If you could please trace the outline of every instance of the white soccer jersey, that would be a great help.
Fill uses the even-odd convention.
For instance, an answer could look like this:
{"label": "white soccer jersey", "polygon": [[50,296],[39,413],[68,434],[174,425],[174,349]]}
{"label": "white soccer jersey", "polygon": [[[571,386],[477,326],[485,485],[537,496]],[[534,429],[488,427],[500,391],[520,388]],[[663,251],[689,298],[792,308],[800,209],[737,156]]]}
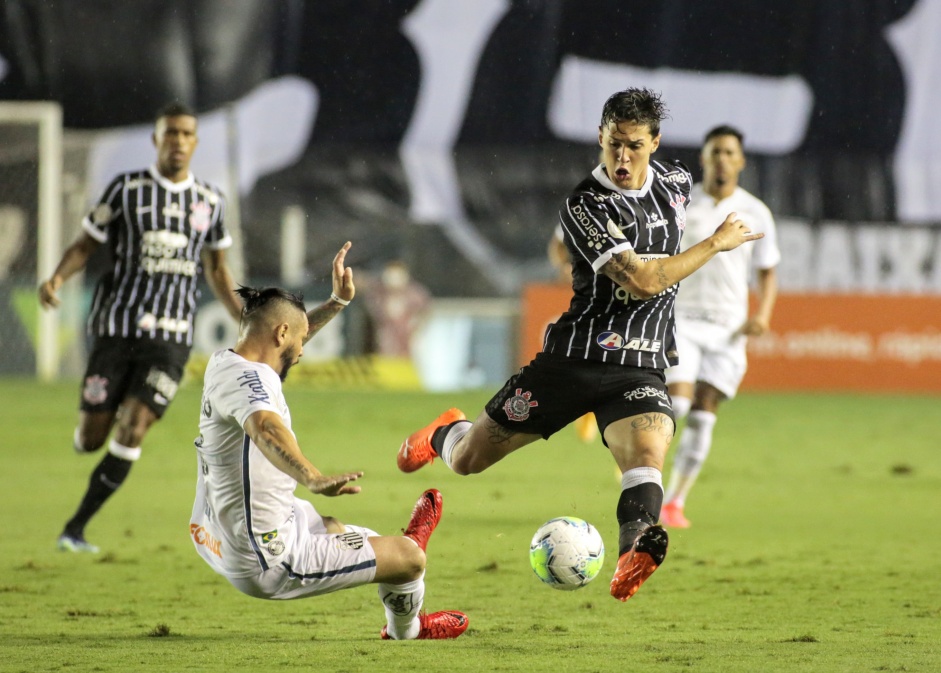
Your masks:
{"label": "white soccer jersey", "polygon": [[720,253],[701,268],[681,282],[676,300],[676,317],[718,324],[732,330],[738,329],[747,318],[750,273],[752,269],[768,269],[777,266],[780,260],[774,221],[771,212],[763,202],[739,186],[729,197],[717,202],[705,192],[700,183],[692,187],[691,204],[686,210],[686,225],[681,244],[681,250],[685,250],[709,237],[731,212],[736,212],[739,218],[755,233],[765,233],[764,238],[740,246],[733,250]]}
{"label": "white soccer jersey", "polygon": [[265,410],[279,414],[287,428],[291,429],[291,420],[278,374],[268,365],[247,360],[230,350],[220,350],[213,354],[206,368],[199,426],[201,435],[196,441],[199,464],[196,499],[191,520],[191,534],[200,554],[217,572],[230,577],[245,577],[255,575],[279,563],[285,550],[292,548],[295,535],[294,493],[297,482],[272,464],[253,443],[243,429],[245,421],[255,412]]}

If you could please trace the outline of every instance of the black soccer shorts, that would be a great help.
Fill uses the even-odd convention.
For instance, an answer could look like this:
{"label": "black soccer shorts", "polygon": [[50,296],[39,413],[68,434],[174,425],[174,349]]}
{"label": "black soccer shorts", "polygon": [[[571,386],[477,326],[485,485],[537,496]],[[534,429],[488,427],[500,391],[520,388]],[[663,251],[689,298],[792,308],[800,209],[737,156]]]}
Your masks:
{"label": "black soccer shorts", "polygon": [[653,412],[666,414],[676,422],[662,369],[640,368],[566,357],[555,354],[539,353],[533,361],[518,371],[486,405],[486,412],[495,422],[515,432],[540,435],[547,438],[584,414],[594,412],[602,432],[612,422],[635,415]]}
{"label": "black soccer shorts", "polygon": [[145,403],[160,419],[176,394],[190,351],[190,346],[153,339],[140,339],[117,337],[99,337],[94,342],[82,383],[80,409],[86,412],[115,411],[126,397],[135,397]]}

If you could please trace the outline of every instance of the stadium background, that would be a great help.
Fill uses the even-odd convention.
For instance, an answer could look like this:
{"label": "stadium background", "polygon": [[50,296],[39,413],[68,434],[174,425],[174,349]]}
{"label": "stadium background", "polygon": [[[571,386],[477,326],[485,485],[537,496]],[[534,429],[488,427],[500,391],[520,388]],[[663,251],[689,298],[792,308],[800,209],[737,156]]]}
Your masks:
{"label": "stadium background", "polygon": [[[0,18],[0,101],[47,100],[61,103],[64,120],[63,241],[74,237],[82,212],[114,172],[152,162],[149,134],[153,111],[170,99],[186,100],[201,114],[201,144],[194,160],[195,172],[226,187],[240,244],[232,258],[241,280],[302,285],[312,299],[322,292],[330,258],[344,240],[354,241],[353,266],[366,272],[401,257],[439,301],[419,346],[419,368],[427,388],[438,389],[496,383],[534,348],[525,334],[538,333],[560,298],[526,301],[552,277],[544,254],[560,200],[594,162],[598,110],[609,92],[635,84],[662,90],[671,108],[661,152],[697,168],[697,145],[707,128],[728,121],[745,130],[750,164],[742,183],[769,203],[781,226],[783,292],[772,338],[753,342],[747,387],[937,391],[941,384],[941,340],[936,327],[941,289],[941,206],[931,187],[941,182],[941,135],[931,120],[941,105],[941,48],[933,38],[941,24],[941,0],[667,2],[636,6],[604,0],[438,0],[349,3],[290,0],[86,2],[5,0]],[[4,373],[31,373],[36,277],[36,213],[23,203],[0,208],[6,262],[0,285]],[[363,354],[356,310],[317,346],[323,360]],[[198,352],[231,340],[231,329],[206,306]],[[78,329],[63,338],[63,375],[76,374],[83,345]],[[29,160],[1,150],[4,199]],[[289,230],[304,247],[296,269],[285,269],[281,233]]]}

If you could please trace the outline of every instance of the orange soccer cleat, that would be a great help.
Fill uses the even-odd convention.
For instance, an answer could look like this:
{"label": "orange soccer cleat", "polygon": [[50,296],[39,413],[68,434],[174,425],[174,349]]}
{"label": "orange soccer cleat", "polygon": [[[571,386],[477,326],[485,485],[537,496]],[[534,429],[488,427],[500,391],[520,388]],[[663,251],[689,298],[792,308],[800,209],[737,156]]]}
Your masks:
{"label": "orange soccer cleat", "polygon": [[612,596],[623,602],[635,594],[640,587],[663,562],[668,549],[668,534],[660,525],[652,525],[644,530],[635,542],[632,548],[620,556],[616,571],[610,585],[610,592]]}
{"label": "orange soccer cleat", "polygon": [[414,506],[408,526],[404,529],[403,534],[415,541],[422,550],[426,550],[428,540],[438,524],[442,514],[442,494],[437,489],[429,489],[423,493]]}
{"label": "orange soccer cleat", "polygon": [[691,524],[689,520],[685,517],[683,506],[674,501],[663,506],[660,515],[660,523],[664,526],[671,528],[689,528]]}
{"label": "orange soccer cleat", "polygon": [[457,421],[466,420],[464,413],[458,409],[452,408],[443,413],[429,425],[411,434],[402,444],[397,455],[397,463],[400,470],[404,472],[413,472],[427,464],[432,463],[437,454],[431,444],[431,440],[434,433],[439,427],[445,426]]}
{"label": "orange soccer cleat", "polygon": [[[431,614],[419,613],[420,631],[416,639],[451,639],[456,638],[463,634],[468,625],[468,618],[464,613],[456,611],[440,611]],[[387,627],[384,626],[381,631],[381,639],[388,640],[392,639],[387,632]]]}

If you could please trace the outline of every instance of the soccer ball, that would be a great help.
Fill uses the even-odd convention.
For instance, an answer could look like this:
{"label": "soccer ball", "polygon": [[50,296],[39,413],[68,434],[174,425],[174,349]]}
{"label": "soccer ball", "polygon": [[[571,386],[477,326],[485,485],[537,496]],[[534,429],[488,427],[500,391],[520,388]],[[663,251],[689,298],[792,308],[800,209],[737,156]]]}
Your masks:
{"label": "soccer ball", "polygon": [[532,539],[530,550],[530,559],[531,567],[540,580],[556,590],[575,590],[585,585],[597,576],[603,566],[604,556],[604,543],[596,528],[582,519],[574,517],[558,517],[548,521],[538,529]]}

